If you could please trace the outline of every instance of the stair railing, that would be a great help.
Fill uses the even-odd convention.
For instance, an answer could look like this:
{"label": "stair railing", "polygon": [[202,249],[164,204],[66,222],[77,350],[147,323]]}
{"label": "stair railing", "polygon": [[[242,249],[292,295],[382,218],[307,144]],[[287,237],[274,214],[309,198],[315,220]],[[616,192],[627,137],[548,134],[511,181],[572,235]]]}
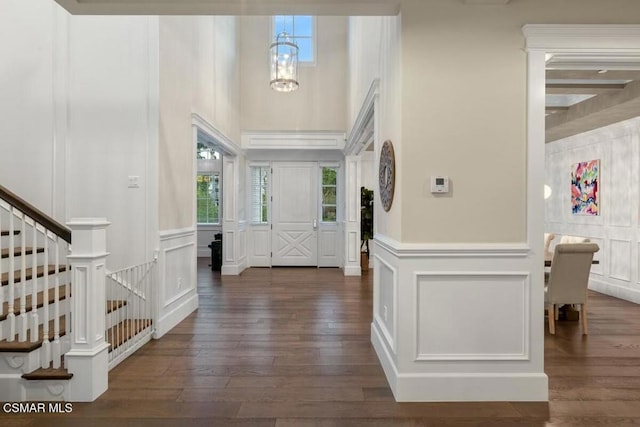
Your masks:
{"label": "stair railing", "polygon": [[69,302],[70,292],[67,257],[70,250],[71,230],[53,219],[4,187],[0,185],[0,228],[5,239],[0,239],[0,251],[2,264],[0,289],[0,303],[2,319],[7,321],[8,327],[0,327],[0,341],[17,344],[19,348],[29,349],[34,348],[41,344],[41,366],[59,368],[61,364],[62,356],[69,348],[68,340],[62,341],[61,337],[70,332],[70,324],[71,306]]}
{"label": "stair railing", "polygon": [[152,287],[156,282],[157,259],[116,271],[106,273],[107,312],[105,321],[107,342],[111,344],[109,355],[109,368],[110,370],[151,339],[154,327],[153,321]]}

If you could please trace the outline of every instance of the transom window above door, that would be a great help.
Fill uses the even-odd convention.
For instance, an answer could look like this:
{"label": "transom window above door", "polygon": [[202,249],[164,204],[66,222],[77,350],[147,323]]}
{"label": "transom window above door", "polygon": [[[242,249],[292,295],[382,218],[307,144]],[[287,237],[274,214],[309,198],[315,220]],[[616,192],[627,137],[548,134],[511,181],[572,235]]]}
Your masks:
{"label": "transom window above door", "polygon": [[314,16],[302,15],[278,15],[273,17],[272,22],[272,28],[271,41],[275,40],[278,34],[285,32],[289,35],[292,40],[299,48],[298,57],[299,64],[315,65],[316,59],[315,37],[316,27],[316,20]]}

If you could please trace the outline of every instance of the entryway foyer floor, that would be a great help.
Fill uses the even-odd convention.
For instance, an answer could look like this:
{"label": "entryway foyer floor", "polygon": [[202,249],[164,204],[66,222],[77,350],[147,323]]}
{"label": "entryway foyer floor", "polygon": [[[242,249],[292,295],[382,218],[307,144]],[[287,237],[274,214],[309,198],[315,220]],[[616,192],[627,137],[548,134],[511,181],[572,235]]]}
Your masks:
{"label": "entryway foyer floor", "polygon": [[550,383],[550,403],[481,402],[477,403],[395,403],[370,342],[370,326],[372,314],[372,271],[360,278],[345,278],[339,269],[291,268],[249,269],[239,277],[221,277],[207,267],[208,260],[200,259],[198,269],[199,309],[161,339],[151,343],[110,372],[110,389],[95,402],[87,404],[74,403],[72,413],[59,415],[35,414],[28,416],[0,414],[0,423],[3,427],[26,426],[271,426],[283,427],[338,426],[588,426],[640,424],[640,306],[595,293],[590,294],[589,322],[590,336],[582,337],[578,322],[558,322],[556,336],[545,335],[545,364]]}

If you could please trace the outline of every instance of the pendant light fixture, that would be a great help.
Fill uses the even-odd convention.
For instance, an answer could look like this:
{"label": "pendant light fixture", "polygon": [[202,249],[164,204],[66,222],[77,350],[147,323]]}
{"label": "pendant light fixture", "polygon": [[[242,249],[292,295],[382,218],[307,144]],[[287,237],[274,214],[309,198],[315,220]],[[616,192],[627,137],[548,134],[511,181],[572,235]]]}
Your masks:
{"label": "pendant light fixture", "polygon": [[297,77],[298,57],[298,46],[292,40],[290,36],[285,31],[277,35],[276,40],[270,45],[271,63],[271,79],[270,84],[272,89],[281,92],[291,92],[297,89],[299,85]]}

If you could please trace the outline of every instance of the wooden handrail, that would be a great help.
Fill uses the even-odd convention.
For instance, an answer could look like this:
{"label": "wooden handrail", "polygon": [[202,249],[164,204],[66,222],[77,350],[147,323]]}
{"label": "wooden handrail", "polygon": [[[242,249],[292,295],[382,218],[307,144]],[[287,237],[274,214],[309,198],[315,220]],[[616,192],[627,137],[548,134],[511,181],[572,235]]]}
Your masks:
{"label": "wooden handrail", "polygon": [[0,198],[4,200],[11,205],[17,208],[27,216],[33,219],[36,223],[40,224],[50,231],[57,235],[67,242],[71,244],[71,230],[53,219],[4,187],[5,186],[0,185]]}

